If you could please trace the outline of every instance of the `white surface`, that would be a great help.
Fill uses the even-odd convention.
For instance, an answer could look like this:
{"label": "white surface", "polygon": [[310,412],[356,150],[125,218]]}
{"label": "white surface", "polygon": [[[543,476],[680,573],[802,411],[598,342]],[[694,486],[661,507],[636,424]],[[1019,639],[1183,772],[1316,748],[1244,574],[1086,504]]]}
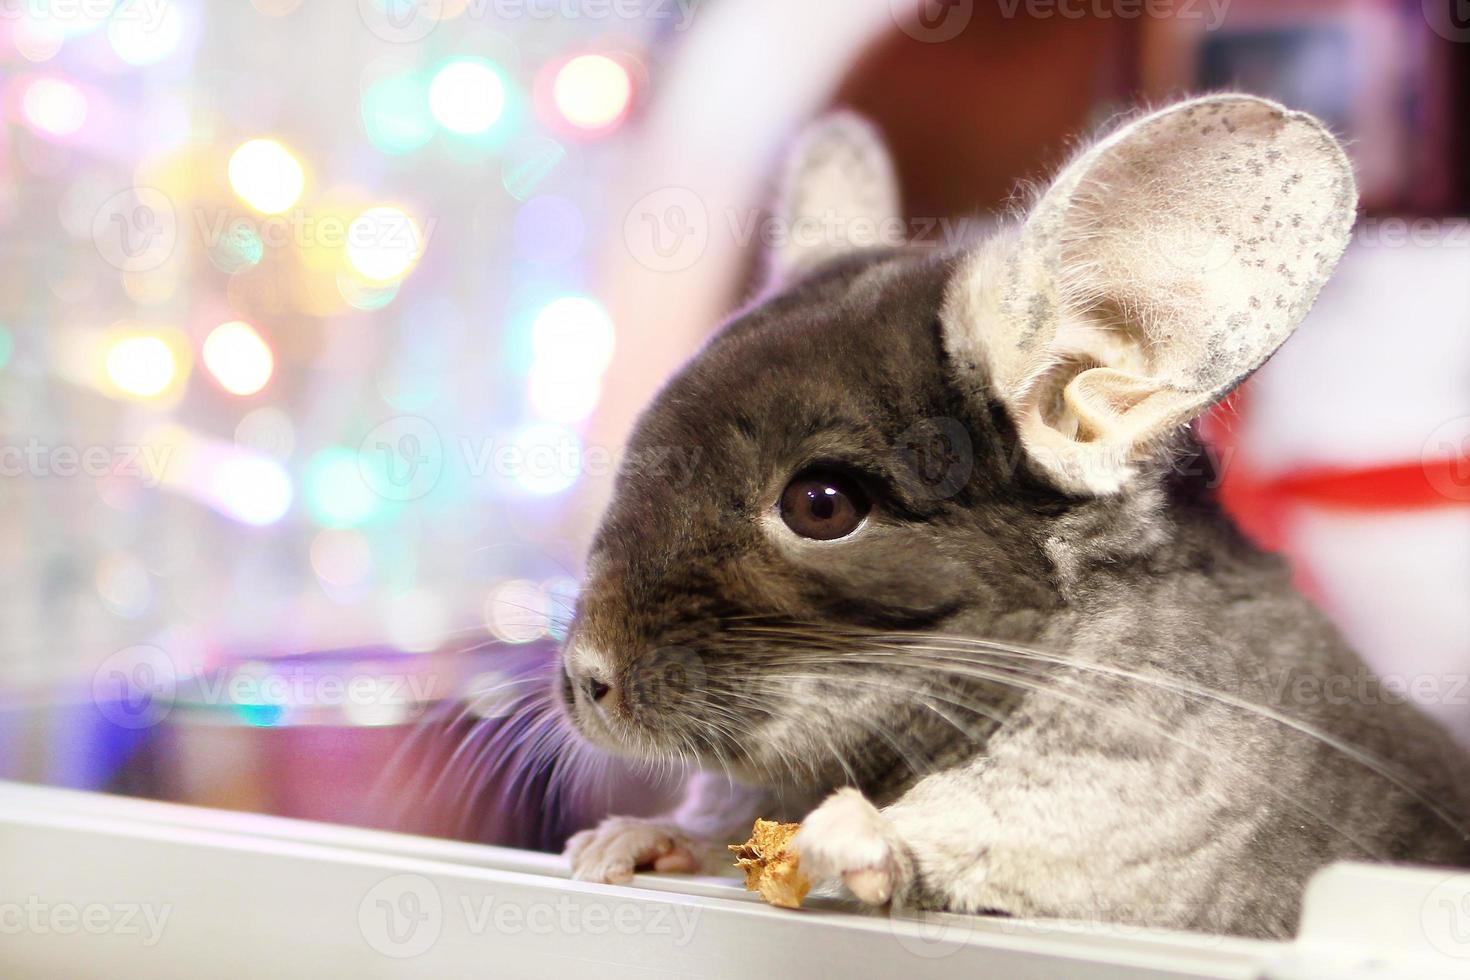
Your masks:
{"label": "white surface", "polygon": [[12,784],[0,784],[0,959],[6,977],[51,977],[102,973],[114,977],[379,976],[614,977],[660,975],[715,977],[984,976],[1009,978],[1329,976],[1370,964],[1367,976],[1462,976],[1470,958],[1470,874],[1345,866],[1327,872],[1312,888],[1303,939],[1293,945],[1113,928],[940,915],[921,923],[818,907],[795,912],[769,908],[728,880],[642,876],[630,887],[568,882],[558,858],[510,850]]}

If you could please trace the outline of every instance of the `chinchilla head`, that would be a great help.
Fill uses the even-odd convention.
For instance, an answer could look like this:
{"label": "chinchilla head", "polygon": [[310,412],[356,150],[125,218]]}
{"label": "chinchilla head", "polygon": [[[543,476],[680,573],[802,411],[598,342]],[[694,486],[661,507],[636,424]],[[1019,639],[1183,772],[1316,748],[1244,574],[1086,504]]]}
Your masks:
{"label": "chinchilla head", "polygon": [[[830,116],[798,141],[778,215],[792,233],[772,257],[773,284],[753,306],[733,319],[662,391],[635,428],[628,459],[697,452],[698,465],[681,480],[656,467],[625,467],[590,554],[587,577],[563,659],[561,696],[576,727],[593,742],[636,756],[693,758],[770,783],[813,784],[867,778],[907,757],[892,731],[905,730],[911,745],[955,740],[946,675],[897,671],[879,651],[956,635],[1014,641],[1035,638],[1069,605],[1068,563],[1102,567],[1165,542],[1179,519],[1165,502],[1170,460],[1188,423],[1263,363],[1301,321],[1345,246],[1357,203],[1352,171],[1338,143],[1315,119],[1254,97],[1224,95],[1193,100],[1132,120],[1078,154],[1024,215],[982,239],[944,253],[862,247],[900,214],[890,162],[872,129],[851,115]],[[977,737],[1006,710],[1005,684],[988,695],[964,692]]]}

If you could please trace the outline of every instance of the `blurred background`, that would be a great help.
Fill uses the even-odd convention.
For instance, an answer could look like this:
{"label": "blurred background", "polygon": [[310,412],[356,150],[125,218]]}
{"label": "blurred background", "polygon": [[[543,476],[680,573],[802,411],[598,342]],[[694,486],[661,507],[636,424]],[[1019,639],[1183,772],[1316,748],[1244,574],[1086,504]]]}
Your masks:
{"label": "blurred background", "polygon": [[546,847],[602,809],[653,807],[663,789],[613,767],[592,791],[563,799],[538,703],[541,671],[575,601],[580,563],[638,408],[758,282],[770,191],[782,147],[805,120],[836,104],[871,115],[893,143],[916,247],[953,247],[959,215],[1004,211],[1021,179],[1041,179],[1088,133],[1128,107],[1218,88],[1250,90],[1318,114],[1350,141],[1364,206],[1349,254],[1297,338],[1204,428],[1224,464],[1226,502],[1260,541],[1290,554],[1301,581],[1383,671],[1470,741],[1470,105],[1470,24],[1456,0],[269,0],[3,0],[0,7],[0,706],[0,776],[182,801]]}

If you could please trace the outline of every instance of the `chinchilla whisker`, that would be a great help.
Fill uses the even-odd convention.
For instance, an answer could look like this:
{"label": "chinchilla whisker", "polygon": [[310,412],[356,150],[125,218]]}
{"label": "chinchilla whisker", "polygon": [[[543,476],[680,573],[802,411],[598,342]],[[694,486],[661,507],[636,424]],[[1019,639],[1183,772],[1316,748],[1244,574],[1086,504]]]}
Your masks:
{"label": "chinchilla whisker", "polygon": [[[1456,831],[1470,838],[1470,829],[1439,803],[1410,782],[1404,772],[1364,749],[1319,728],[1264,705],[1215,689],[1166,675],[1159,676],[1061,656],[1014,644],[971,637],[929,633],[885,634],[846,630],[839,634],[865,644],[890,643],[889,650],[939,654],[980,653],[1047,664],[1062,668],[1090,672],[1133,683],[1146,685],[1178,695],[1202,698],[1264,718],[1315,740],[1375,773],[1427,807]],[[819,627],[791,631],[798,638]],[[765,627],[751,627],[760,632],[777,632]]]}
{"label": "chinchilla whisker", "polygon": [[[901,691],[919,696],[922,704],[972,743],[982,741],[970,728],[930,703],[930,692],[920,688],[895,684],[885,678],[841,677],[842,682],[856,681],[887,691]],[[860,722],[873,730],[893,748],[911,772],[921,773],[933,768],[928,760],[921,762],[905,751],[889,737],[881,719],[865,719]],[[781,680],[806,680],[827,684],[837,679],[834,675],[783,671],[780,675]],[[982,706],[944,699],[951,706],[980,715],[991,721],[998,721],[999,717],[990,706]],[[856,784],[856,776],[829,736],[826,741],[851,780]],[[771,684],[768,689],[775,694],[784,690],[780,684]]]}
{"label": "chinchilla whisker", "polygon": [[977,647],[986,652],[1012,655],[1069,668],[1097,673],[1136,683],[1145,683],[1173,693],[1212,700],[1232,708],[1254,714],[1313,739],[1368,769],[1422,803],[1459,832],[1470,837],[1470,829],[1410,781],[1404,772],[1366,750],[1321,729],[1267,706],[1212,689],[1166,676],[1155,676],[1105,665],[1078,661],[1037,651],[968,638],[945,638],[946,647],[905,643],[903,649],[936,654],[950,654],[966,652]]}
{"label": "chinchilla whisker", "polygon": [[[961,667],[951,667],[948,671],[995,683],[1009,685],[1065,700],[1086,709],[1101,712],[1132,727],[1144,729],[1175,743],[1185,749],[1215,759],[1223,758],[1221,754],[1196,744],[1168,731],[1161,725],[1144,720],[1131,713],[1059,691],[1026,677],[1019,677],[967,663]],[[1303,805],[1275,786],[1273,782],[1265,777],[1243,772],[1242,777],[1256,783],[1288,805],[1307,814],[1323,826],[1350,841],[1364,852],[1386,860],[1387,855],[1344,830],[1329,817]],[[835,674],[830,676],[844,681],[933,698],[963,708],[964,704],[928,688],[900,685],[887,678]],[[884,653],[905,651],[885,651],[880,648],[862,652],[878,654],[868,662],[892,666],[892,659]],[[936,666],[932,662],[921,660],[900,665],[932,672]],[[853,655],[838,662],[853,662]]]}

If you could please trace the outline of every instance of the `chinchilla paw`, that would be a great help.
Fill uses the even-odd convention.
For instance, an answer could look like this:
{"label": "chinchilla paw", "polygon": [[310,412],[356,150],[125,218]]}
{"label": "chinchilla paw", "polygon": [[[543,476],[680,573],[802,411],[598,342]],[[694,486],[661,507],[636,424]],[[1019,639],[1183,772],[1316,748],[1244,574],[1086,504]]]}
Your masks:
{"label": "chinchilla paw", "polygon": [[814,880],[840,880],[859,901],[874,905],[886,905],[904,881],[892,824],[857,789],[845,788],[835,792],[806,817],[795,840],[803,871]]}
{"label": "chinchilla paw", "polygon": [[695,842],[672,825],[642,818],[611,817],[602,821],[597,827],[577,833],[568,839],[564,852],[575,879],[612,883],[627,883],[637,870],[692,872],[700,870]]}

